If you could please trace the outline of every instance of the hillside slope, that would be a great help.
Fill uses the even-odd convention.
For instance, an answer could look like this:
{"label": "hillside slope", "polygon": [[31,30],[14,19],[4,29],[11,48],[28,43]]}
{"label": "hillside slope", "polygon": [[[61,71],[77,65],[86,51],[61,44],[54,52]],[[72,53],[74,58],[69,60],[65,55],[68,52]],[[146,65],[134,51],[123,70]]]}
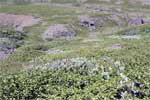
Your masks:
{"label": "hillside slope", "polygon": [[0,0],[0,100],[119,100],[117,99],[128,100],[130,99],[135,100],[150,100],[150,22],[150,4],[149,0],[123,0],[38,0]]}

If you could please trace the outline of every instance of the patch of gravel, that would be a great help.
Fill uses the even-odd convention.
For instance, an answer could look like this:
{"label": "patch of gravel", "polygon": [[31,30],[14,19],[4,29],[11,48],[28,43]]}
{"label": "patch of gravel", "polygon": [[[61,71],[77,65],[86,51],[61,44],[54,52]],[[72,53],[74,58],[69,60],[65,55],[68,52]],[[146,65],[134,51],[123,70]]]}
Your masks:
{"label": "patch of gravel", "polygon": [[69,38],[73,38],[76,34],[76,33],[69,25],[63,24],[54,24],[56,25],[49,26],[49,28],[45,31],[46,32],[42,34],[42,38],[46,40],[52,40],[56,38],[61,38],[62,37]]}
{"label": "patch of gravel", "polygon": [[10,14],[4,13],[0,13],[0,27],[13,27],[14,28],[18,31],[23,31],[23,28],[27,27],[32,26],[39,23],[41,20],[40,18],[36,18],[30,15],[20,15]]}

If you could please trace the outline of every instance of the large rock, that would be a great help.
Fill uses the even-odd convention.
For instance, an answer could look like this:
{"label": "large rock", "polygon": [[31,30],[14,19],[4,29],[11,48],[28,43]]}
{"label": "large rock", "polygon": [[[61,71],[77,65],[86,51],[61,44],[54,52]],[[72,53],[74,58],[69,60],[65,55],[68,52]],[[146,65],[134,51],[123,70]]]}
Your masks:
{"label": "large rock", "polygon": [[54,24],[56,25],[49,26],[49,27],[42,36],[43,39],[47,40],[51,40],[57,38],[66,37],[69,38],[67,37],[71,38],[75,36],[76,34],[76,32],[71,28],[67,25],[63,24]]}
{"label": "large rock", "polygon": [[115,13],[114,14],[101,16],[93,17],[85,16],[87,15],[81,16],[79,17],[80,21],[80,25],[86,27],[91,31],[97,29],[106,25],[109,23],[114,23],[116,25],[120,26],[124,26],[126,23],[124,18],[125,17],[119,14]]}
{"label": "large rock", "polygon": [[26,27],[34,25],[40,22],[40,19],[38,18],[34,18],[33,16],[27,15],[16,15],[12,14],[0,13],[0,27],[10,27],[14,28],[18,31],[22,31],[24,27]]}

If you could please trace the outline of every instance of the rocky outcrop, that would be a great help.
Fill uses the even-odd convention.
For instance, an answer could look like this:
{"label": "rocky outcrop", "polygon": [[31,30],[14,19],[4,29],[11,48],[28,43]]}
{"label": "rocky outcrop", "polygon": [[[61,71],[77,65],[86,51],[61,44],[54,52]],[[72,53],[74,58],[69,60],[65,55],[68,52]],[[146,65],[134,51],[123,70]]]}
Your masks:
{"label": "rocky outcrop", "polygon": [[135,25],[133,26],[137,25],[148,24],[150,24],[150,18],[133,18],[129,21],[129,25]]}
{"label": "rocky outcrop", "polygon": [[91,31],[95,30],[96,29],[104,26],[108,24],[108,23],[112,23],[116,25],[121,26],[125,25],[126,23],[124,16],[117,14],[111,14],[109,15],[100,16],[94,17],[85,16],[87,15],[81,16],[79,17],[80,23],[81,26],[86,27]]}
{"label": "rocky outcrop", "polygon": [[63,24],[54,24],[56,25],[49,26],[49,28],[45,31],[46,32],[42,34],[42,38],[46,40],[51,40],[57,38],[65,37],[68,38],[68,37],[71,38],[75,36],[76,34],[76,33],[72,28],[67,25]]}
{"label": "rocky outcrop", "polygon": [[97,28],[102,26],[103,24],[103,20],[99,18],[94,17],[90,17],[85,15],[83,16],[79,16],[80,24],[81,26],[86,27],[91,31],[96,29]]}

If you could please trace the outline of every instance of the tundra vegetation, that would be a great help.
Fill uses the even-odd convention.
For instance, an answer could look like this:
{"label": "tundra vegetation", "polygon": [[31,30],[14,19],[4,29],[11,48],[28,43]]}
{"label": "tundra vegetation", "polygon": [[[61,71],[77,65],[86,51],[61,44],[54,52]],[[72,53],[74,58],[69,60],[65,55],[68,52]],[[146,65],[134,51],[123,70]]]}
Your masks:
{"label": "tundra vegetation", "polygon": [[0,0],[0,100],[150,100],[150,4],[149,0],[73,0]]}

